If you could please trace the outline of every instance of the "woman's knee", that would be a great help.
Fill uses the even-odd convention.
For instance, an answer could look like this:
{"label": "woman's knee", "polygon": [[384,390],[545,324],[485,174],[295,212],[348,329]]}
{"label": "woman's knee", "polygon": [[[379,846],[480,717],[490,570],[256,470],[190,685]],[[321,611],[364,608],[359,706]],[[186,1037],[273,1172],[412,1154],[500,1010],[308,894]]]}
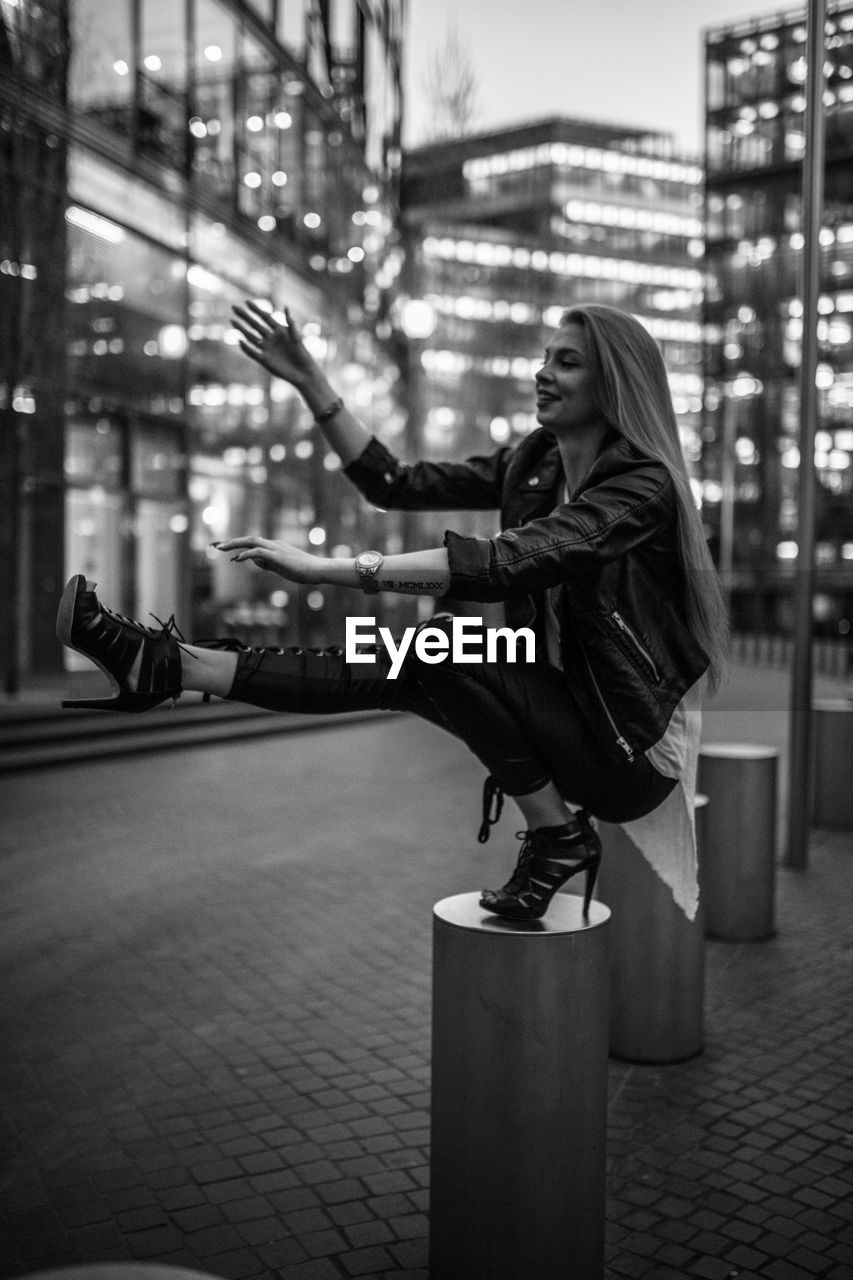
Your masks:
{"label": "woman's knee", "polygon": [[431,682],[435,682],[448,674],[453,667],[453,627],[454,615],[448,612],[441,612],[426,620],[417,626],[406,660],[407,665],[419,680],[423,677]]}
{"label": "woman's knee", "polygon": [[[482,619],[441,612],[421,623],[416,629],[410,652],[416,661],[426,666],[437,666],[472,673],[483,667],[498,668],[505,662],[502,652],[494,653],[489,630]],[[514,655],[508,655],[508,662],[513,663]]]}

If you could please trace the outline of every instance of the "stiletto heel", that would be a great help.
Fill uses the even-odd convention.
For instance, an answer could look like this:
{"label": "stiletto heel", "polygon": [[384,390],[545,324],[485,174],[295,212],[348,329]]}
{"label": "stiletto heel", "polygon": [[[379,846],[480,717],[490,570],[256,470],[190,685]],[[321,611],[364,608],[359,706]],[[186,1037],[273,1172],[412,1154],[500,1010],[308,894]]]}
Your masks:
{"label": "stiletto heel", "polygon": [[[587,918],[601,860],[601,842],[585,811],[579,811],[562,826],[541,828],[520,833],[523,843],[516,867],[509,881],[499,890],[485,890],[479,902],[483,908],[509,919],[520,920],[537,920],[544,915],[554,895],[572,876],[586,872],[583,901],[583,915]],[[586,853],[580,857],[576,851],[582,848]]]}
{"label": "stiletto heel", "polygon": [[584,892],[583,911],[584,918],[589,915],[589,909],[596,882],[601,860],[601,850],[590,856],[587,860],[586,876]]}
{"label": "stiletto heel", "polygon": [[[88,658],[97,665],[117,691],[114,697],[104,699],[82,698],[63,699],[62,708],[138,712],[147,710],[165,701],[175,702],[181,693],[181,636],[173,616],[157,630],[115,613],[102,605],[83,575],[75,575],[67,583],[58,607],[56,633],[61,643]],[[137,689],[131,689],[126,682],[142,648]]]}

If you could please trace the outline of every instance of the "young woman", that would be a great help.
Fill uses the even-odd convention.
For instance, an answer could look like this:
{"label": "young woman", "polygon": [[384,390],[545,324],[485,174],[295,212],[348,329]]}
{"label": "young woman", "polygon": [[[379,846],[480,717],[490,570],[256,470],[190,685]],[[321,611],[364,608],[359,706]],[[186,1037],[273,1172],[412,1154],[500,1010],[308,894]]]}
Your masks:
{"label": "young woman", "polygon": [[120,690],[110,701],[72,700],[63,705],[142,711],[189,689],[284,711],[334,712],[374,708],[412,711],[462,738],[487,768],[481,841],[499,816],[503,792],[516,800],[527,828],[515,870],[502,889],[483,891],[482,908],[513,920],[538,919],[570,876],[586,872],[585,908],[589,903],[602,851],[590,816],[627,825],[689,916],[697,902],[692,810],[702,686],[721,677],[726,629],[723,604],[689,483],[660,351],[641,324],[618,309],[596,305],[571,307],[550,339],[535,380],[538,429],[515,445],[457,463],[400,463],[346,408],[306,349],[289,312],[283,325],[249,301],[234,317],[245,354],[298,389],[350,479],[368,500],[383,508],[500,510],[502,532],[491,538],[468,537],[448,529],[441,547],[384,556],[370,549],[355,557],[326,558],[280,542],[247,535],[219,544],[220,551],[298,583],[325,584],[366,592],[403,592],[481,602],[503,601],[509,628],[533,628],[536,661],[511,661],[508,653],[478,664],[434,657],[452,633],[452,615],[440,614],[428,624],[430,645],[411,645],[394,678],[386,646],[350,662],[343,650],[219,648],[178,643],[173,622],[155,630],[108,610],[82,576],[71,578],[61,600],[57,628],[60,641],[95,661]]}

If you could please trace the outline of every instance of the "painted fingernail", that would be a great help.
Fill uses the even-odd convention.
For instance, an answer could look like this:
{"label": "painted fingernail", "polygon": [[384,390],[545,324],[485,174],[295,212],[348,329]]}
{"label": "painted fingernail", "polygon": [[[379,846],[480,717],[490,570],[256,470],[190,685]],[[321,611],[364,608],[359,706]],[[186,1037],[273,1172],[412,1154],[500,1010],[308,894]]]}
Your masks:
{"label": "painted fingernail", "polygon": [[221,544],[218,542],[210,542],[208,546],[218,549]]}

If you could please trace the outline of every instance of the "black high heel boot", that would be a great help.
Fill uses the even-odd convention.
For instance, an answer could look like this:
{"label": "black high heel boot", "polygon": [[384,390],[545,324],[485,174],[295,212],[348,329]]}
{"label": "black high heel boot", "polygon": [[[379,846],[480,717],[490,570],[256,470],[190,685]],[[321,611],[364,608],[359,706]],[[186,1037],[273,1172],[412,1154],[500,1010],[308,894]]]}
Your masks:
{"label": "black high heel boot", "polygon": [[[74,575],[66,586],[59,605],[56,628],[57,637],[65,645],[93,661],[106,675],[117,692],[114,697],[105,699],[68,699],[61,701],[64,708],[142,712],[168,700],[175,702],[182,692],[181,679],[182,669],[180,647],[176,635],[182,640],[173,616],[157,630],[113,612],[100,603],[93,588],[88,590],[84,575]],[[141,647],[142,652],[137,689],[130,689],[126,682]]]}
{"label": "black high heel boot", "polygon": [[573,876],[586,871],[583,905],[583,914],[587,917],[601,859],[601,842],[585,811],[581,810],[561,826],[545,827],[520,833],[523,843],[515,870],[509,881],[500,890],[485,890],[480,900],[480,906],[507,919],[518,920],[538,920],[544,915],[555,893]]}

